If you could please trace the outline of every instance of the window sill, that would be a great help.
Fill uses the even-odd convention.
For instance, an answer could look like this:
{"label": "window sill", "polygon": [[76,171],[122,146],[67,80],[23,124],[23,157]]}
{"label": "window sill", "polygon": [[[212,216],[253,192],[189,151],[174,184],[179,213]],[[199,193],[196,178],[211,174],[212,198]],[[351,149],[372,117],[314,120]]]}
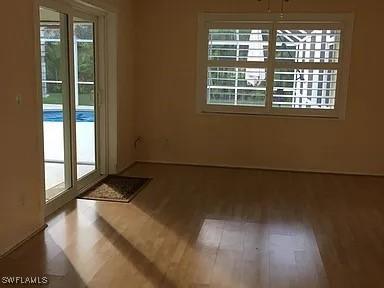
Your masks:
{"label": "window sill", "polygon": [[252,116],[270,118],[294,118],[317,119],[344,120],[345,120],[345,115],[341,115],[335,110],[330,111],[321,109],[305,109],[305,111],[297,109],[288,109],[276,108],[269,111],[265,108],[261,107],[247,107],[219,106],[215,105],[211,107],[207,105],[202,109],[198,109],[198,114],[203,115],[230,116]]}

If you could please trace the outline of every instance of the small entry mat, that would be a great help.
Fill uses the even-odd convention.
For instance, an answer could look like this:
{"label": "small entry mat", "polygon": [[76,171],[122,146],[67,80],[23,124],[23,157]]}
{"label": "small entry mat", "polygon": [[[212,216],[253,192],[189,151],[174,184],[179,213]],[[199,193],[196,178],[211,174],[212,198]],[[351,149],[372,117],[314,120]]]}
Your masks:
{"label": "small entry mat", "polygon": [[127,177],[121,176],[110,175],[99,183],[94,186],[82,194],[78,198],[82,199],[95,200],[111,201],[124,202],[128,203],[137,195],[140,190],[146,186],[151,180],[150,178]]}

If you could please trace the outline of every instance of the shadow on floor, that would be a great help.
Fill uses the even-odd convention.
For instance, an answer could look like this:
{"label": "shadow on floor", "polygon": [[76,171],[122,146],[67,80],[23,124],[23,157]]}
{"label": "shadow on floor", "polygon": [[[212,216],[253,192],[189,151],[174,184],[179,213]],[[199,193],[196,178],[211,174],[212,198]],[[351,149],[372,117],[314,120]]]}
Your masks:
{"label": "shadow on floor", "polygon": [[95,222],[95,226],[106,238],[110,240],[111,244],[140,272],[154,287],[158,287],[177,288],[177,287],[162,271],[141,252],[135,247],[119,232],[109,223],[101,216],[99,215]]}
{"label": "shadow on floor", "polygon": [[[64,288],[69,287],[78,288],[87,287],[74,267],[66,256],[64,251],[54,242],[47,231],[44,231],[35,236],[10,254],[0,260],[0,280],[3,277],[48,277],[49,282],[48,285],[40,285],[40,287],[45,287]],[[6,285],[0,281],[0,287],[31,287],[31,285],[18,284]]]}

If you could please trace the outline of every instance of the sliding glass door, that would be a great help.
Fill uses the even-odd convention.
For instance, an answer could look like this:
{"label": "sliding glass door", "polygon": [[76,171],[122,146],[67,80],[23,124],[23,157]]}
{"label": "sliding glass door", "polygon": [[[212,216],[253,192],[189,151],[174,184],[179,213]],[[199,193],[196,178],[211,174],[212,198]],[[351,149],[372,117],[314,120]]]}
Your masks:
{"label": "sliding glass door", "polygon": [[71,137],[70,128],[71,124],[70,117],[70,103],[68,63],[68,42],[67,35],[68,19],[67,15],[58,12],[44,7],[40,8],[40,42],[41,64],[41,86],[43,109],[44,156],[46,197],[47,201],[51,200],[72,187],[71,151],[70,147]]}
{"label": "sliding glass door", "polygon": [[75,17],[73,24],[73,41],[74,63],[74,84],[76,119],[76,147],[77,155],[76,159],[77,169],[77,179],[80,179],[89,174],[95,171],[96,167],[96,105],[95,91],[96,87],[95,78],[95,45],[94,38],[95,26],[93,22],[86,19]]}
{"label": "sliding glass door", "polygon": [[97,17],[74,11],[64,11],[50,7],[40,7],[40,41],[41,63],[41,89],[43,108],[44,158],[46,197],[47,202],[52,201],[67,193],[79,190],[100,176],[98,151],[99,147],[98,99],[97,86],[97,60],[96,29]]}

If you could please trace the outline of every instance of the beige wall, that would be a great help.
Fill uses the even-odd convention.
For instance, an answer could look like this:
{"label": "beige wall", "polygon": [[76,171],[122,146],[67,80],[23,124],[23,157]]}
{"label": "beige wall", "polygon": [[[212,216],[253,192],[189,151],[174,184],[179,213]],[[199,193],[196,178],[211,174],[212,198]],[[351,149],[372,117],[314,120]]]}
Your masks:
{"label": "beige wall", "polygon": [[[0,173],[1,177],[0,186],[0,254],[24,238],[43,224],[43,212],[41,208],[42,198],[41,190],[43,181],[40,166],[41,149],[39,147],[39,128],[37,102],[37,96],[34,40],[33,11],[33,1],[23,0],[25,1],[7,1],[6,6],[2,1],[0,11],[0,33],[1,37],[0,54],[0,70],[1,104],[0,121],[1,129],[0,154],[1,164]],[[21,105],[16,104],[16,95],[21,95]]]}
{"label": "beige wall", "polygon": [[135,140],[134,121],[134,94],[133,63],[134,59],[133,34],[133,1],[121,0],[121,6],[122,8],[119,13],[118,28],[118,53],[117,57],[118,61],[118,75],[117,79],[118,87],[118,126],[117,161],[117,171],[120,171],[126,168],[135,161],[135,152],[133,148],[134,138]]}
{"label": "beige wall", "polygon": [[[41,126],[39,115],[41,111],[38,100],[36,67],[34,27],[34,0],[4,1],[0,2],[0,94],[1,98],[0,111],[0,161],[0,255],[27,237],[44,224],[44,214],[42,204],[44,200],[43,192],[43,177],[41,167],[42,156],[40,136]],[[133,161],[134,157],[131,150],[129,140],[133,133],[132,92],[132,56],[129,35],[132,24],[130,1],[122,0],[103,0],[99,3],[108,5],[118,11],[118,105],[118,121],[124,124],[118,126],[118,167],[124,167]],[[16,95],[21,95],[21,105],[16,104]]]}
{"label": "beige wall", "polygon": [[[292,0],[286,4],[287,11],[298,12],[352,12],[356,15],[346,121],[319,119],[304,119],[245,116],[227,116],[201,115],[196,113],[195,103],[197,16],[199,12],[265,12],[267,1],[243,0],[141,0],[135,2],[135,60],[135,113],[136,133],[144,138],[138,150],[138,160],[262,167],[283,169],[318,170],[341,172],[384,174],[384,134],[382,130],[383,121],[384,93],[380,86],[383,81],[384,57],[376,57],[383,54],[384,38],[379,36],[383,28],[382,17],[384,10],[384,2],[371,0]],[[272,0],[273,11],[279,11],[279,1]]]}

